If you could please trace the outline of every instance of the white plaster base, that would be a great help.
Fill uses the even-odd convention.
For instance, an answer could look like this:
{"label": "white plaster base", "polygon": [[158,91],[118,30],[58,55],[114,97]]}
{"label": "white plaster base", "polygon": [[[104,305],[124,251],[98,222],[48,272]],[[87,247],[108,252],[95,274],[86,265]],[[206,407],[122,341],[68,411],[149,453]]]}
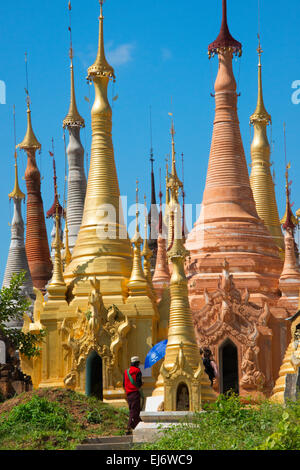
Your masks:
{"label": "white plaster base", "polygon": [[174,412],[149,412],[141,412],[140,416],[142,420],[134,430],[133,433],[133,443],[153,442],[161,437],[165,429],[175,426],[180,425],[183,419],[187,421],[194,416],[193,412],[178,411]]}

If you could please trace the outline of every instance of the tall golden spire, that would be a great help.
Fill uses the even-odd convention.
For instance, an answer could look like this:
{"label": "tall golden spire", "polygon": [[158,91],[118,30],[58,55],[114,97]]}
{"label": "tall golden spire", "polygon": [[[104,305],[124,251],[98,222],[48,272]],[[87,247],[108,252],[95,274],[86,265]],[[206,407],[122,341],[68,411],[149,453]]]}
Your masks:
{"label": "tall golden spire", "polygon": [[139,205],[138,196],[138,179],[136,182],[136,226],[135,233],[131,241],[134,247],[133,265],[131,275],[128,284],[130,294],[139,294],[144,295],[147,288],[147,281],[144,274],[142,265],[141,252],[141,246],[143,242],[140,232],[139,227],[139,214],[140,214],[138,206]]}
{"label": "tall golden spire", "polygon": [[70,35],[70,47],[69,51],[70,63],[71,81],[70,82],[71,86],[70,101],[70,105],[68,113],[63,122],[63,128],[75,126],[76,127],[85,127],[85,123],[84,120],[79,113],[77,108],[75,92],[74,76],[73,57],[72,35],[71,20],[71,4],[69,1],[70,23],[69,27]]}
{"label": "tall golden spire", "polygon": [[106,59],[104,46],[103,23],[104,18],[103,13],[103,6],[104,0],[99,0],[100,5],[99,30],[99,35],[98,50],[96,60],[94,64],[88,68],[88,79],[92,79],[97,76],[101,76],[110,78],[115,79],[115,76],[113,67],[109,65]]}
{"label": "tall golden spire", "polygon": [[258,37],[258,94],[256,110],[250,117],[250,122],[254,128],[254,137],[251,146],[251,156],[252,160],[251,169],[250,182],[256,206],[257,213],[267,227],[280,251],[283,255],[284,249],[284,241],[280,225],[273,180],[270,169],[271,165],[270,160],[270,146],[268,140],[266,129],[267,125],[271,123],[271,117],[266,110],[263,99],[262,72],[261,56],[263,51],[261,47],[259,34]]}
{"label": "tall golden spire", "polygon": [[[130,276],[132,265],[132,253],[124,221],[120,198],[120,193],[114,155],[112,136],[112,110],[108,100],[107,93],[109,81],[115,77],[113,69],[106,60],[104,50],[102,1],[100,1],[99,36],[99,41],[97,57],[95,62],[88,70],[88,79],[93,81],[95,92],[95,101],[91,111],[92,125],[92,141],[90,166],[83,215],[81,225],[72,255],[72,260],[64,274],[68,283],[76,278],[78,282],[82,276],[86,286],[90,286],[88,278],[93,279],[95,275],[105,277],[106,283],[102,283],[103,295],[110,293],[127,297],[126,284]],[[83,269],[86,265],[86,270],[83,277]]]}
{"label": "tall golden spire", "polygon": [[260,121],[265,122],[267,126],[271,121],[271,117],[267,111],[266,111],[263,98],[262,75],[262,71],[261,56],[263,52],[260,41],[260,37],[258,34],[258,47],[257,51],[258,55],[258,94],[256,110],[255,111],[250,118],[250,122],[253,124]]}
{"label": "tall golden spire", "polygon": [[[204,401],[214,401],[214,395],[210,389],[208,380],[203,375],[203,369],[197,344],[189,302],[188,293],[188,285],[184,267],[186,257],[190,253],[185,249],[181,231],[181,217],[174,217],[175,205],[178,204],[178,196],[179,188],[182,188],[182,183],[177,176],[175,156],[174,129],[174,125],[172,120],[171,134],[172,136],[172,172],[169,178],[168,185],[170,192],[171,225],[172,235],[168,237],[171,242],[168,249],[168,256],[173,265],[173,269],[170,284],[170,295],[171,299],[170,308],[168,336],[168,340],[165,357],[161,370],[161,373],[164,378],[165,386],[165,395],[164,399],[166,404],[165,410],[170,410],[174,406],[166,395],[168,381],[172,380],[172,376],[177,374],[185,369],[190,372],[190,380],[196,380],[198,383],[197,387],[201,391],[199,395],[191,393],[189,409],[197,411],[201,408],[201,399]],[[176,218],[179,223],[179,231],[175,230],[172,224],[176,223]],[[157,383],[157,388],[160,384],[160,377]],[[171,393],[177,395],[174,389]]]}
{"label": "tall golden spire", "polygon": [[21,190],[19,186],[18,177],[17,157],[17,153],[16,150],[14,155],[15,161],[15,182],[13,191],[8,195],[9,197],[9,199],[18,199],[20,200],[25,199],[25,195]]}

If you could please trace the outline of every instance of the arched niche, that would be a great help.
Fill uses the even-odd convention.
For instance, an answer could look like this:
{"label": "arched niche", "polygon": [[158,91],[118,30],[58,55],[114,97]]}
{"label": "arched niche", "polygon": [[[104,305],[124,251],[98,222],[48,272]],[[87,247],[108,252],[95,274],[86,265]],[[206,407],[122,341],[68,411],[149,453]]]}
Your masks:
{"label": "arched niche", "polygon": [[228,392],[232,391],[237,394],[239,393],[239,377],[238,354],[238,350],[236,345],[228,338],[220,345],[219,350],[219,356],[220,392],[224,394]]}
{"label": "arched niche", "polygon": [[86,375],[85,392],[87,396],[94,396],[103,401],[103,369],[102,360],[100,356],[93,350],[89,355],[86,361]]}
{"label": "arched niche", "polygon": [[188,386],[184,383],[182,382],[178,384],[176,395],[176,411],[189,411],[190,409],[190,399]]}

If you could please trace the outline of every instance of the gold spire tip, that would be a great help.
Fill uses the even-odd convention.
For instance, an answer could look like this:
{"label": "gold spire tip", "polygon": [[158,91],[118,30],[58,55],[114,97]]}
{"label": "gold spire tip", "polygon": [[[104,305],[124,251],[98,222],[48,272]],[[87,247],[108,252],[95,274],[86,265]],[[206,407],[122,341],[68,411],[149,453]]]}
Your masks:
{"label": "gold spire tip", "polygon": [[88,80],[92,80],[96,77],[106,77],[115,80],[115,75],[113,67],[108,63],[105,55],[103,25],[104,21],[103,10],[103,6],[104,0],[99,0],[100,6],[99,29],[99,35],[98,48],[96,60],[94,64],[88,68]]}

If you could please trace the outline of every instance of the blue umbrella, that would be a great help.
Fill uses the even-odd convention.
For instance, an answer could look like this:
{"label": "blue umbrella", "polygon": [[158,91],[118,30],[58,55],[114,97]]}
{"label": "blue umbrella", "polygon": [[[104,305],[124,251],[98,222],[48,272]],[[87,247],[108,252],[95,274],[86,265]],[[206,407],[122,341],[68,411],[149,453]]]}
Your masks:
{"label": "blue umbrella", "polygon": [[152,347],[152,348],[148,353],[145,360],[144,369],[152,367],[153,365],[165,356],[165,353],[168,340],[163,340]]}

